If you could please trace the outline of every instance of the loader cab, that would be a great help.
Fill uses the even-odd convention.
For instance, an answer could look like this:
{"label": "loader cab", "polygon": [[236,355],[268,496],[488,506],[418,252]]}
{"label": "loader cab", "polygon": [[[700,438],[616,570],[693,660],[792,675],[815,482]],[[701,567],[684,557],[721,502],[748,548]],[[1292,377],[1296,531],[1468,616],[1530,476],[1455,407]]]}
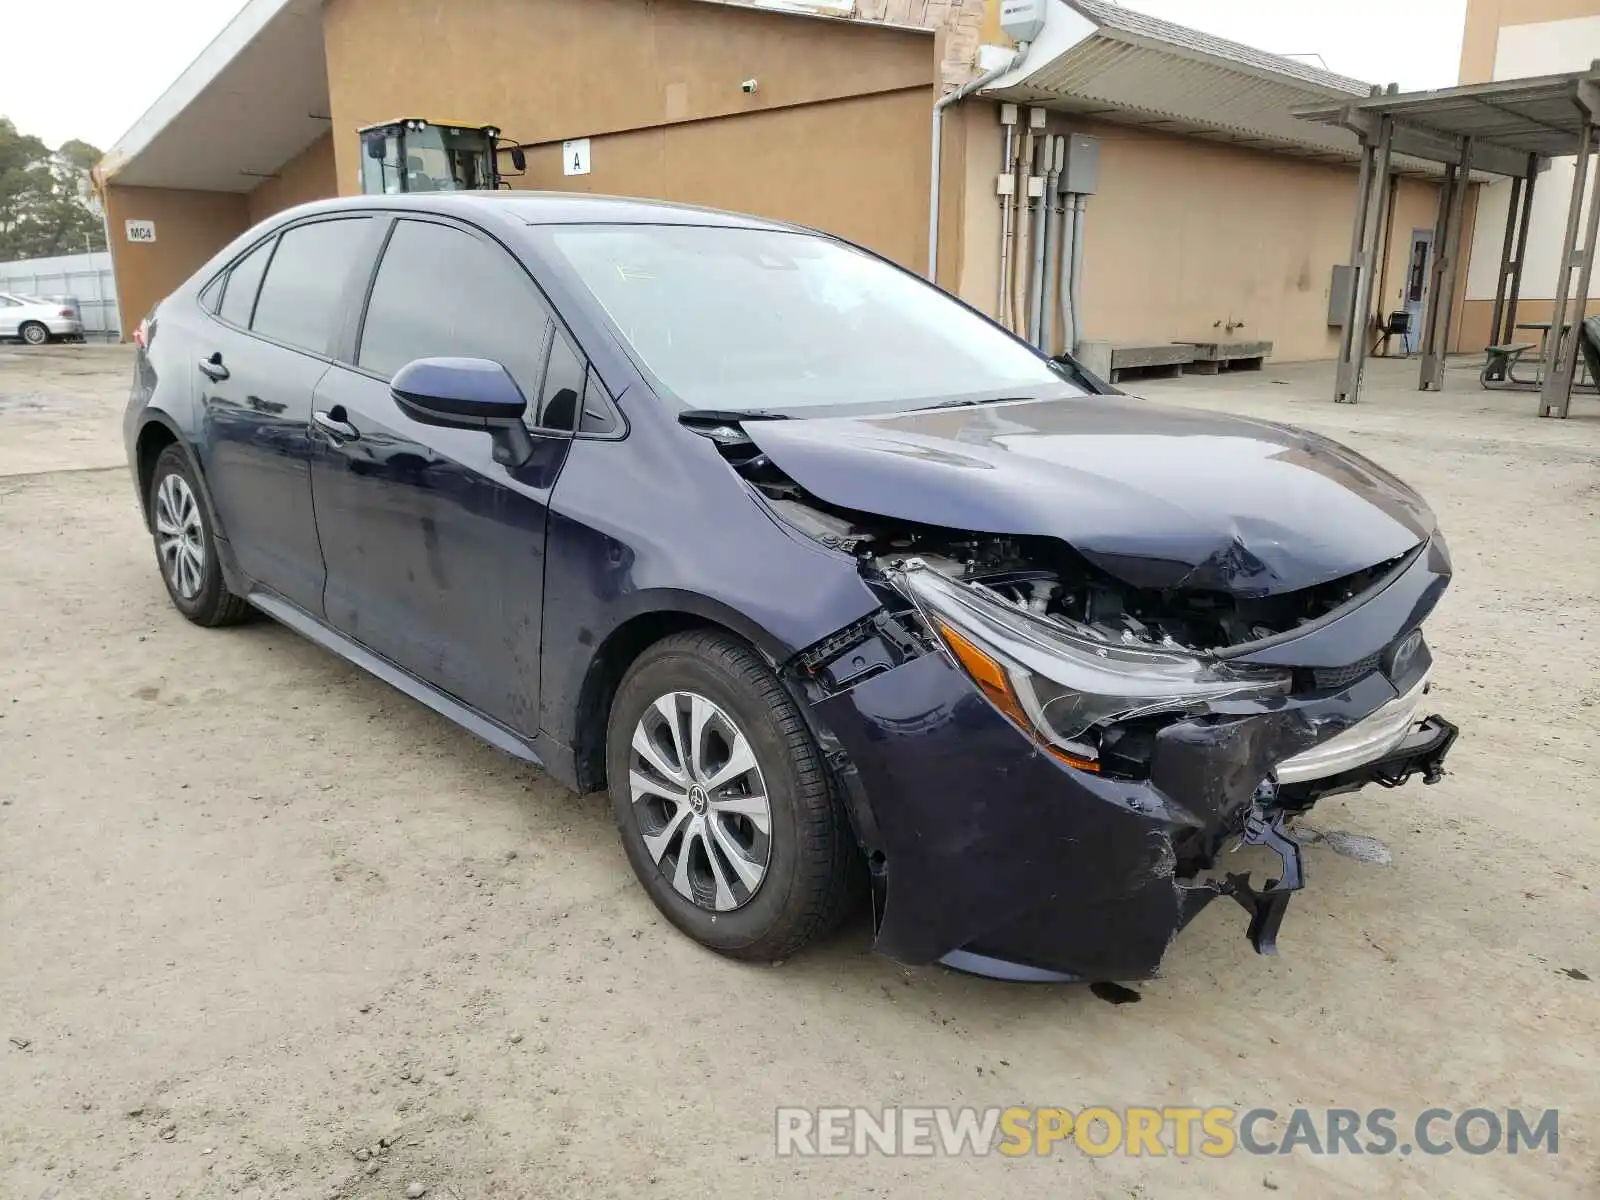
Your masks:
{"label": "loader cab", "polygon": [[[362,145],[361,170],[363,195],[490,190],[503,186],[499,160],[500,131],[495,126],[465,126],[438,124],[412,117],[366,127],[357,132]],[[510,148],[509,155],[514,173],[525,170],[525,158],[520,148]]]}

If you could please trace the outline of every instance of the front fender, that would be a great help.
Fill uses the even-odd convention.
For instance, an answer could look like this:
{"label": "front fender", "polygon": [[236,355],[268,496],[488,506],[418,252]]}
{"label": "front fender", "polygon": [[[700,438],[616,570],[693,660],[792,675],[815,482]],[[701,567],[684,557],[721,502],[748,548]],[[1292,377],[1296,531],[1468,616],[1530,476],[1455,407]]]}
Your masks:
{"label": "front fender", "polygon": [[547,736],[570,746],[578,735],[584,684],[609,638],[630,623],[647,614],[677,614],[726,627],[751,643],[775,665],[879,608],[879,601],[862,580],[853,558],[787,532],[720,458],[710,442],[687,433],[674,445],[652,453],[649,438],[636,431],[624,442],[576,441],[555,490],[547,533],[540,725]]}

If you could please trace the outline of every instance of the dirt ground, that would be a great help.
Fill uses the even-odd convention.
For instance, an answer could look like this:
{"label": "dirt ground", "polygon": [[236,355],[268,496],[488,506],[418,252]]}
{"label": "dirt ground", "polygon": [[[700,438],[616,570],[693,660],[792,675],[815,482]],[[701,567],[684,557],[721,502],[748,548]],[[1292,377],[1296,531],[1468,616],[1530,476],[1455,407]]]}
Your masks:
{"label": "dirt ground", "polygon": [[[1381,840],[1394,861],[1375,866],[1311,846],[1310,887],[1292,905],[1277,960],[1251,954],[1236,906],[1214,903],[1182,937],[1139,1003],[1110,1004],[1083,987],[1001,985],[934,969],[907,970],[871,952],[864,918],[823,946],[779,967],[741,967],[702,951],[664,925],[630,875],[602,797],[575,798],[376,681],[269,622],[208,633],[171,610],[134,504],[118,434],[129,359],[121,348],[0,349],[0,1197],[401,1197],[414,1182],[436,1197],[818,1195],[1575,1197],[1600,1195],[1600,430],[1600,401],[1579,399],[1568,422],[1536,420],[1532,397],[1483,394],[1463,366],[1440,397],[1414,393],[1414,365],[1374,363],[1366,404],[1335,409],[1326,364],[1131,386],[1153,398],[1295,421],[1349,441],[1418,486],[1434,503],[1455,552],[1457,582],[1431,624],[1437,707],[1464,729],[1444,783],[1335,799],[1314,824]],[[1091,1159],[1069,1146],[1046,1158],[794,1160],[774,1156],[775,1107],[856,1104],[1337,1106],[1398,1109],[1403,1124],[1426,1107],[1560,1108],[1560,1154]]]}

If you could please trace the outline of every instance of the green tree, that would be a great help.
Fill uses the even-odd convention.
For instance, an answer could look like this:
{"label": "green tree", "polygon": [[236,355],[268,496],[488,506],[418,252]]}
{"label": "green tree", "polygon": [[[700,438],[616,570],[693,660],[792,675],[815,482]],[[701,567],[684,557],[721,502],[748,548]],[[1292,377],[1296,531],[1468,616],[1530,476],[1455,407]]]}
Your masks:
{"label": "green tree", "polygon": [[100,150],[80,140],[69,140],[54,152],[38,137],[21,133],[10,119],[0,116],[0,262],[105,249],[104,226],[94,202],[89,173],[100,157]]}

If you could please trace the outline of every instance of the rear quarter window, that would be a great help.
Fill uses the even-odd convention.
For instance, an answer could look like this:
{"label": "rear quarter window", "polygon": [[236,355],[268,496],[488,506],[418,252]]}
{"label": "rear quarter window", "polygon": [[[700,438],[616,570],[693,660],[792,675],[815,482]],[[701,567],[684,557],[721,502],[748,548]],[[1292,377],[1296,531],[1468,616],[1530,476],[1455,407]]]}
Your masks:
{"label": "rear quarter window", "polygon": [[226,275],[222,286],[220,307],[216,310],[221,319],[238,326],[248,328],[250,323],[261,281],[270,257],[274,241],[268,240],[236,263]]}

